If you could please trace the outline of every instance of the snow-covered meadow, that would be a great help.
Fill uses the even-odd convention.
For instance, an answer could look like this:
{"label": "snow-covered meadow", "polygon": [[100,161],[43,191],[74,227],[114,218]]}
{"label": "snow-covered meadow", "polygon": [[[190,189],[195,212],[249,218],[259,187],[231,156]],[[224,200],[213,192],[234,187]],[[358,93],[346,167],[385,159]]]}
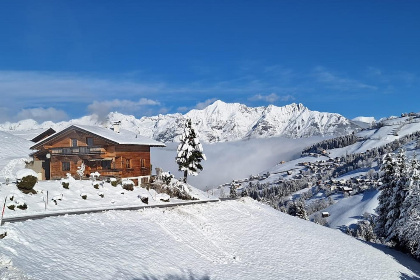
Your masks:
{"label": "snow-covered meadow", "polygon": [[380,279],[420,279],[420,268],[415,261],[402,254],[382,248],[378,249],[336,231],[287,215],[249,199],[237,200],[161,209],[149,209],[138,211],[114,211],[103,213],[48,218],[4,225],[9,235],[0,242],[0,279],[209,279]]}
{"label": "snow-covered meadow", "polygon": [[[4,184],[0,185],[0,198],[6,199],[6,206],[4,214],[5,219],[9,218],[27,216],[58,213],[64,213],[68,211],[85,211],[105,209],[115,209],[127,207],[162,205],[170,203],[183,203],[183,200],[176,198],[171,198],[165,193],[158,193],[153,189],[149,189],[142,187],[135,187],[131,190],[124,189],[123,184],[132,184],[132,181],[126,181],[113,186],[110,182],[87,180],[77,180],[71,177],[62,180],[46,181],[37,182],[34,188],[37,194],[25,194],[20,191],[14,183]],[[215,198],[191,186],[186,186],[186,189],[191,196],[201,201],[215,199]],[[22,210],[17,207],[25,204],[28,209]],[[68,188],[63,188],[63,183],[69,183]]]}

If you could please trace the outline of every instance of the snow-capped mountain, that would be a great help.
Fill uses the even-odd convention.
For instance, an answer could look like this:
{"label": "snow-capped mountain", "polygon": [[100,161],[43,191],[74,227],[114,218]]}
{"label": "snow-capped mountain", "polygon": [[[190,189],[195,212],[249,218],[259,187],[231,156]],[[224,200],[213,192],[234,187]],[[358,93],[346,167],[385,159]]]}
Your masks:
{"label": "snow-capped mountain", "polygon": [[109,113],[106,121],[102,122],[94,115],[84,117],[66,122],[55,123],[49,122],[38,124],[32,120],[27,120],[16,123],[8,123],[0,124],[0,130],[25,130],[39,128],[47,129],[48,128],[61,129],[70,124],[103,125],[109,126],[116,121],[121,121],[121,127],[159,141],[166,142],[177,141],[187,118],[191,119],[203,142],[220,142],[254,138],[266,138],[276,136],[283,136],[295,138],[319,135],[338,135],[347,134],[358,128],[355,124],[341,115],[334,113],[327,113],[312,111],[301,104],[292,104],[281,107],[272,105],[260,107],[250,107],[237,103],[225,103],[221,101],[217,101],[202,110],[194,109],[185,114],[180,113],[145,117],[138,119],[133,116],[115,112]]}

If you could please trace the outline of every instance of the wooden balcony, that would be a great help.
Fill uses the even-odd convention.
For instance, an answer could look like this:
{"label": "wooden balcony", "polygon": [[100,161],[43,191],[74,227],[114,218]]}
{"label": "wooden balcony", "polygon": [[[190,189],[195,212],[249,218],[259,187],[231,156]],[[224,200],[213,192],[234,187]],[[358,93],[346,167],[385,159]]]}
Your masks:
{"label": "wooden balcony", "polygon": [[55,148],[51,149],[51,154],[54,155],[96,155],[105,153],[105,149],[100,147],[67,147],[65,148]]}

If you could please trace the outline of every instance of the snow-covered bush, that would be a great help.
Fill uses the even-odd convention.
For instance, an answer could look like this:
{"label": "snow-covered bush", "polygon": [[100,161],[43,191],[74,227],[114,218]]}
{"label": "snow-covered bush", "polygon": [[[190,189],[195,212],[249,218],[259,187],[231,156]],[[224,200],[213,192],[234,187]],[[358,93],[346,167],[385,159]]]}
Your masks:
{"label": "snow-covered bush", "polygon": [[87,198],[87,194],[86,193],[82,193],[80,196],[82,197],[82,199],[86,200]]}
{"label": "snow-covered bush", "polygon": [[92,186],[96,189],[99,189],[99,184],[95,184]]}
{"label": "snow-covered bush", "polygon": [[90,173],[90,177],[94,182],[98,177],[99,179],[100,173],[96,171],[97,172]]}
{"label": "snow-covered bush", "polygon": [[7,208],[14,211],[16,206],[13,204],[11,204],[7,206]]}
{"label": "snow-covered bush", "polygon": [[119,180],[118,180],[115,178],[110,178],[110,182],[113,187],[115,187],[119,184]]}
{"label": "snow-covered bush", "polygon": [[122,188],[129,191],[133,191],[134,189],[134,185],[132,184],[126,184],[122,185]]}
{"label": "snow-covered bush", "polygon": [[98,195],[102,198],[104,198],[104,193],[102,192],[98,192]]}
{"label": "snow-covered bush", "polygon": [[68,189],[69,189],[69,182],[62,181],[64,182],[60,183],[62,184],[63,188]]}
{"label": "snow-covered bush", "polygon": [[159,193],[163,193],[167,194],[171,197],[175,197],[184,200],[198,200],[189,193],[190,192],[189,187],[186,183],[181,182],[174,178],[172,178],[170,184],[166,184],[160,180],[158,180],[150,184],[150,188],[155,190],[155,191]]}
{"label": "snow-covered bush", "polygon": [[168,185],[172,182],[171,181],[174,177],[173,175],[168,172],[162,172],[160,175],[160,179],[167,185]]}
{"label": "snow-covered bush", "polygon": [[149,197],[146,195],[139,195],[140,200],[144,203],[147,204],[148,204]]}
{"label": "snow-covered bush", "polygon": [[26,203],[24,203],[19,205],[18,204],[17,208],[22,210],[26,210],[28,207]]}
{"label": "snow-covered bush", "polygon": [[20,190],[24,193],[33,193],[35,194],[36,192],[33,188],[37,182],[37,177],[31,175],[27,175],[18,180],[16,184],[19,190]]}

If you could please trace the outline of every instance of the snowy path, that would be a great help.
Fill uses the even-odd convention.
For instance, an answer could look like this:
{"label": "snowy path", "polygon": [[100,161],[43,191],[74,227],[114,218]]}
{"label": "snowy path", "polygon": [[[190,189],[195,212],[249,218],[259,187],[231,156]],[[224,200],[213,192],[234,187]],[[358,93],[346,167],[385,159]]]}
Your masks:
{"label": "snowy path", "polygon": [[182,206],[171,208],[156,208],[137,211],[113,211],[102,213],[47,218],[40,220],[6,224],[8,236],[0,241],[0,279],[45,279],[213,279],[287,279],[352,279],[420,279],[418,272],[415,268],[416,262],[397,252],[390,253],[380,250],[334,230],[292,217],[249,199]]}
{"label": "snowy path", "polygon": [[46,218],[49,217],[69,215],[78,215],[91,213],[95,213],[107,211],[128,210],[137,210],[149,208],[164,208],[184,205],[197,204],[211,202],[218,202],[218,199],[211,199],[207,200],[192,201],[178,202],[171,202],[163,204],[158,204],[135,206],[129,206],[107,207],[89,208],[76,210],[72,209],[52,211],[47,212],[43,213],[35,213],[19,216],[2,218],[4,223],[8,222],[9,223]]}

